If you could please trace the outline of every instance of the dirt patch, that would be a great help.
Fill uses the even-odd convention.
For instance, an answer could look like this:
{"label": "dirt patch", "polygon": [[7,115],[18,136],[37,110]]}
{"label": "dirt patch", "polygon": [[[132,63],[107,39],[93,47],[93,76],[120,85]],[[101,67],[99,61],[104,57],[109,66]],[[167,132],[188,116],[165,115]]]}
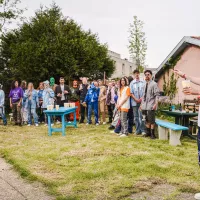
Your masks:
{"label": "dirt patch", "polygon": [[130,199],[135,200],[193,200],[194,198],[194,194],[192,193],[181,193],[176,186],[173,186],[169,184],[164,183],[160,181],[156,182],[155,181],[151,182],[152,181],[148,181],[144,182],[139,182],[134,186],[136,187],[138,186],[139,188],[137,189],[141,192],[131,195]]}

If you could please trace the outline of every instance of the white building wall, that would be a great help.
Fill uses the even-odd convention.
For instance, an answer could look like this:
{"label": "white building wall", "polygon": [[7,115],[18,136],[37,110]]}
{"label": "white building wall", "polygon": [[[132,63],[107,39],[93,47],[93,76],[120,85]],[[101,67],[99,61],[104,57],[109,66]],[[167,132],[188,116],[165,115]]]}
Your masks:
{"label": "white building wall", "polygon": [[115,63],[115,70],[111,78],[121,78],[123,76],[128,76],[132,75],[134,70],[136,69],[136,65],[128,60],[126,59],[121,59],[121,55],[117,53],[112,51],[108,51],[108,54],[110,57]]}

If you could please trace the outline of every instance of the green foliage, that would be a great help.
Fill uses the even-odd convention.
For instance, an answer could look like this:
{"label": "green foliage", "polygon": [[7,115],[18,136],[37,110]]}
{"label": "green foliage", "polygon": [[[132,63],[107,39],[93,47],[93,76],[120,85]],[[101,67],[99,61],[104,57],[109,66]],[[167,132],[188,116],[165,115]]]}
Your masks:
{"label": "green foliage", "polygon": [[94,78],[102,78],[104,70],[106,72],[106,76],[110,77],[114,70],[114,66],[113,61],[110,60],[107,55],[107,46],[100,44],[97,34],[92,34],[91,31],[84,31],[81,26],[77,24],[74,20],[64,17],[59,7],[54,4],[49,8],[44,9],[41,7],[35,14],[35,16],[30,19],[30,21],[25,23],[20,27],[8,33],[4,36],[2,36],[2,55],[1,59],[3,63],[1,70],[3,70],[3,75],[10,79],[23,79],[37,83],[49,78],[51,76],[57,77],[61,75],[65,77],[67,80],[78,77],[86,76]]}
{"label": "green foliage", "polygon": [[[165,64],[163,68],[164,70],[163,80],[164,82],[163,87],[163,91],[165,96],[169,96],[170,98],[171,101],[175,96],[178,90],[177,85],[176,85],[178,80],[178,76],[177,79],[174,74],[174,72],[169,78],[169,70],[174,68],[177,63],[180,59],[180,56],[175,59],[170,58],[167,63],[168,64]],[[167,73],[168,80],[166,80],[166,71]]]}
{"label": "green foliage", "polygon": [[143,72],[145,64],[145,58],[147,49],[147,45],[146,41],[145,34],[143,31],[143,27],[144,23],[135,16],[133,18],[133,24],[130,24],[129,31],[130,34],[129,39],[129,47],[128,45],[130,55],[133,60],[134,61],[135,61],[137,68],[140,72]]}
{"label": "green foliage", "polygon": [[13,19],[14,20],[15,20],[20,17],[21,17],[22,14],[24,10],[22,9],[20,9],[16,6],[22,2],[19,0],[0,0],[0,34],[1,34],[6,23],[11,23]]}

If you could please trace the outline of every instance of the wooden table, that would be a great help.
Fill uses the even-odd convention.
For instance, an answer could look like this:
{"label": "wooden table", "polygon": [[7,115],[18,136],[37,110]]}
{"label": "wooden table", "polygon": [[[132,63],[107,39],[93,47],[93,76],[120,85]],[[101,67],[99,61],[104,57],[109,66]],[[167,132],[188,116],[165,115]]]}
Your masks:
{"label": "wooden table", "polygon": [[[190,111],[189,113],[186,113],[186,111],[181,111],[177,110],[173,111],[165,110],[161,110],[161,112],[165,113],[170,116],[175,117],[175,124],[181,125],[187,127],[189,127],[189,118],[193,117],[198,116],[198,112],[193,113],[193,112]],[[190,131],[186,130],[182,132],[183,136],[187,136],[193,139],[195,139],[197,138],[193,136],[188,132]]]}
{"label": "wooden table", "polygon": [[[48,135],[51,136],[52,136],[52,132],[62,132],[62,136],[65,136],[66,135],[65,130],[66,127],[69,126],[75,126],[73,127],[77,128],[76,115],[76,111],[77,107],[69,107],[71,108],[60,107],[59,110],[54,109],[52,110],[46,110],[43,112],[47,115],[48,119]],[[60,128],[52,128],[51,125],[51,117],[54,116],[61,116],[62,127]],[[72,122],[65,122],[65,115],[69,114],[72,113],[74,114],[74,121]]]}

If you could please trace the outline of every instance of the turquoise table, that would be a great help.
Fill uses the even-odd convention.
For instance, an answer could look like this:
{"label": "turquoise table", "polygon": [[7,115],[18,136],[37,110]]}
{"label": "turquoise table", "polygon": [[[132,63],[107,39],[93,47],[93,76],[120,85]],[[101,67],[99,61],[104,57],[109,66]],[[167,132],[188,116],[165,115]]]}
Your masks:
{"label": "turquoise table", "polygon": [[[62,132],[62,136],[65,136],[66,135],[65,130],[66,127],[69,126],[75,126],[73,127],[77,128],[76,115],[76,111],[77,107],[70,108],[60,107],[59,110],[54,109],[52,110],[46,110],[43,112],[47,115],[48,119],[48,135],[51,136],[52,136],[52,132]],[[62,126],[61,128],[52,128],[51,125],[51,117],[54,116],[61,116]],[[65,115],[69,114],[72,113],[74,114],[74,121],[69,123],[70,122],[65,122]]]}

